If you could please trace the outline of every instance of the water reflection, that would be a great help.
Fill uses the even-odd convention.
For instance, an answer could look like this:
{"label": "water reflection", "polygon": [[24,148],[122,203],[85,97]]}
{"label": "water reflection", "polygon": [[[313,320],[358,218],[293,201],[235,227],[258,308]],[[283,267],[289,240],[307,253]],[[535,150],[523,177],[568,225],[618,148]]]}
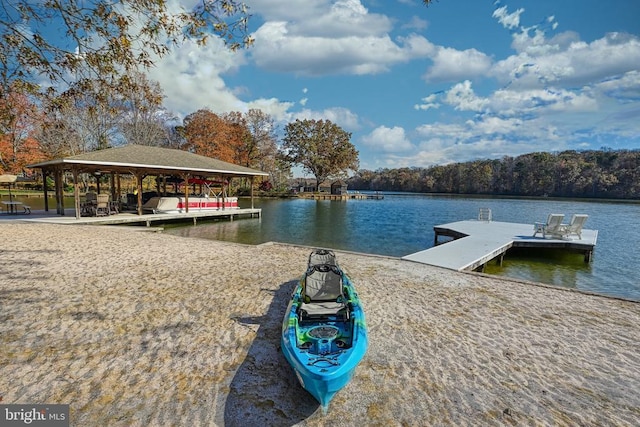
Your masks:
{"label": "water reflection", "polygon": [[581,275],[591,275],[591,264],[584,262],[584,255],[577,253],[569,253],[557,250],[518,249],[509,251],[505,257],[501,267],[493,263],[488,264],[485,269],[485,273],[502,275],[515,278],[575,289],[580,281]]}

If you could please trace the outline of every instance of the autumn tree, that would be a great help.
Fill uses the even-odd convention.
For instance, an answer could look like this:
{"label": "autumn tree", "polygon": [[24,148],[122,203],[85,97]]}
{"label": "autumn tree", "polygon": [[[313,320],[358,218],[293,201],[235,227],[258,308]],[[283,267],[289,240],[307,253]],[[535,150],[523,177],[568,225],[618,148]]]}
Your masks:
{"label": "autumn tree", "polygon": [[2,1],[0,12],[0,86],[6,90],[16,82],[35,92],[40,88],[36,82],[45,78],[54,84],[46,86],[51,89],[62,83],[93,86],[97,83],[104,89],[98,93],[118,92],[131,72],[152,66],[156,60],[187,40],[194,40],[199,44],[205,44],[211,35],[217,36],[232,49],[251,45],[252,39],[247,31],[248,9],[244,3],[234,0],[200,0],[190,9],[176,8],[173,3],[165,0],[142,1],[136,0],[77,0],[37,2],[29,0]]}
{"label": "autumn tree", "polygon": [[228,144],[229,148],[233,149],[235,153],[231,162],[242,166],[251,167],[255,159],[255,147],[244,115],[239,112],[231,112],[221,115],[220,117],[224,124],[227,141],[221,140],[215,142],[220,145]]}
{"label": "autumn tree", "polygon": [[237,127],[223,119],[223,118],[207,109],[201,109],[185,117],[182,130],[186,143],[184,148],[197,154],[218,159],[227,162],[233,163],[238,157],[236,148],[241,145],[241,141],[237,139],[239,134]]}
{"label": "autumn tree", "polygon": [[26,164],[42,158],[37,142],[33,137],[38,128],[41,116],[37,108],[28,96],[12,87],[9,92],[0,98],[0,114],[3,118],[0,122],[0,169],[5,172],[20,173]]}
{"label": "autumn tree", "polygon": [[172,143],[175,147],[191,151],[195,153],[263,171],[269,173],[272,181],[277,185],[284,184],[290,175],[290,166],[282,162],[278,157],[276,128],[273,118],[259,109],[252,109],[243,114],[239,112],[231,112],[219,115],[214,113],[207,109],[201,109],[187,116],[183,122],[183,126],[176,127],[176,131]]}
{"label": "autumn tree", "polygon": [[307,171],[313,174],[316,178],[318,187],[330,177],[344,176],[350,170],[357,171],[359,163],[358,152],[355,147],[350,141],[351,134],[345,131],[337,125],[328,120],[305,120],[296,120],[285,127],[285,135],[281,149],[281,158],[293,165],[300,165]]}

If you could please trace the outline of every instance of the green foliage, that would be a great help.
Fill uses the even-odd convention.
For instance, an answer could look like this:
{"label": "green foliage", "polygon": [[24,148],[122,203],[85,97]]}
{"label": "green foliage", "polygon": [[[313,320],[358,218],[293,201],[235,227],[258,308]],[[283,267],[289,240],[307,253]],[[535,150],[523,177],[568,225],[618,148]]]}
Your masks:
{"label": "green foliage", "polygon": [[339,177],[344,175],[350,170],[356,171],[359,165],[358,152],[355,147],[350,141],[351,134],[345,131],[337,125],[327,120],[296,120],[285,127],[285,135],[280,152],[283,161],[293,165],[300,165],[307,171],[313,174],[317,181],[318,187],[330,177]]}
{"label": "green foliage", "polygon": [[419,168],[380,169],[376,171],[361,170],[348,181],[349,189],[358,190],[398,191],[434,193],[502,195],[515,196],[608,198],[615,199],[640,199],[640,150],[565,151],[556,154],[541,152],[526,154],[513,158],[508,156],[498,160],[478,160],[470,162]]}

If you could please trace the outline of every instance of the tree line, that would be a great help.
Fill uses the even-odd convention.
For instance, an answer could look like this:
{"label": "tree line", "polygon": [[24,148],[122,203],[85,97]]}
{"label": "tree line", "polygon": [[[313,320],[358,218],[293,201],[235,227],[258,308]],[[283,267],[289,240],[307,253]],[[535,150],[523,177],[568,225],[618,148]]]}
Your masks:
{"label": "tree line", "polygon": [[500,159],[490,159],[421,168],[416,167],[370,170],[360,170],[348,180],[349,190],[396,191],[430,193],[493,195],[516,196],[633,199],[640,199],[640,150],[613,150],[605,148],[601,150],[577,151],[565,151],[556,153],[538,152],[526,154],[515,157],[506,156]]}
{"label": "tree line", "polygon": [[162,106],[163,94],[157,82],[151,81],[143,73],[133,73],[128,77],[131,85],[113,93],[102,94],[100,83],[93,86],[84,83],[82,88],[72,85],[58,96],[39,99],[14,89],[5,97],[0,97],[0,173],[29,173],[25,168],[28,164],[128,144],[156,146],[183,150],[269,173],[269,180],[263,184],[263,189],[287,190],[292,166],[300,165],[317,178],[319,184],[329,178],[346,177],[347,170],[357,171],[358,165],[358,152],[350,141],[352,135],[328,120],[297,120],[286,125],[281,145],[278,141],[277,125],[272,117],[259,109],[251,109],[246,112],[215,113],[205,108],[189,114],[181,121]]}

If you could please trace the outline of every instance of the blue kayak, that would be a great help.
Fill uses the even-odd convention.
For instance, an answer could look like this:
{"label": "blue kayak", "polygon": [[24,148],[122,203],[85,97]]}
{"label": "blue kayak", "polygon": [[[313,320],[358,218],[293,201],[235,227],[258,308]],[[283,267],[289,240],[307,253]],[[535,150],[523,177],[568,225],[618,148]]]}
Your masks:
{"label": "blue kayak", "polygon": [[367,349],[367,332],[364,312],[352,282],[336,262],[333,252],[325,250],[315,250],[310,255],[308,268],[295,289],[285,315],[283,323],[281,345],[284,355],[293,368],[301,384],[322,406],[325,413],[333,396],[349,382]]}

